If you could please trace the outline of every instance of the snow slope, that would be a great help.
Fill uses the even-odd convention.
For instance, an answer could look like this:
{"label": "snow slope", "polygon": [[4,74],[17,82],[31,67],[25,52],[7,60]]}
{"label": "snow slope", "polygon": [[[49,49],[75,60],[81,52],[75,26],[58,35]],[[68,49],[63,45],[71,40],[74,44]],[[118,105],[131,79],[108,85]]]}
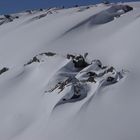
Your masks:
{"label": "snow slope", "polygon": [[[136,140],[140,139],[140,112],[139,108],[140,104],[140,85],[140,65],[139,60],[140,46],[139,48],[140,40],[139,38],[140,34],[140,2],[112,4],[107,5],[101,4],[65,9],[52,8],[48,10],[28,11],[10,15],[10,17],[4,16],[0,16],[0,102],[0,140],[88,140]],[[126,13],[126,4],[134,9]],[[81,58],[85,62],[80,65]],[[78,61],[79,54],[81,54]]]}

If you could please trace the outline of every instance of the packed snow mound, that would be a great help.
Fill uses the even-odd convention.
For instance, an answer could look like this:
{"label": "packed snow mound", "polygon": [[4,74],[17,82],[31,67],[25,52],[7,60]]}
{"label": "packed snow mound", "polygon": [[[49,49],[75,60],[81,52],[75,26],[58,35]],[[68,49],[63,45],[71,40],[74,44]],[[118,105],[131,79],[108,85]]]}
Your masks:
{"label": "packed snow mound", "polygon": [[94,15],[93,15],[84,21],[83,21],[75,26],[75,27],[72,28],[65,33],[67,33],[71,31],[81,27],[82,28],[81,26],[88,25],[89,27],[93,27],[98,25],[107,23],[112,21],[116,18],[118,18],[122,15],[128,12],[133,10],[133,7],[126,5],[113,5],[113,6]]}
{"label": "packed snow mound", "polygon": [[28,10],[24,12],[0,16],[0,140],[88,140],[136,140],[140,139],[140,113],[139,109],[140,103],[140,85],[140,66],[139,62],[140,42],[139,35],[140,37],[140,2],[127,2],[129,3],[107,4],[101,4],[69,8],[57,8],[33,10]]}
{"label": "packed snow mound", "polygon": [[[72,55],[72,60],[68,61],[68,63],[57,71],[55,75],[53,77],[49,82],[47,86],[46,93],[59,93],[63,92],[64,96],[58,103],[57,105],[59,104],[63,104],[69,102],[75,102],[83,99],[87,97],[88,95],[89,90],[97,92],[102,88],[105,86],[111,85],[116,83],[125,76],[123,71],[119,72],[118,72],[112,67],[102,66],[102,62],[101,64],[100,60],[93,60],[89,65],[86,61],[85,58],[81,55],[76,56]],[[92,88],[91,84],[95,85],[93,84],[99,85],[95,87],[98,89],[94,90]]]}

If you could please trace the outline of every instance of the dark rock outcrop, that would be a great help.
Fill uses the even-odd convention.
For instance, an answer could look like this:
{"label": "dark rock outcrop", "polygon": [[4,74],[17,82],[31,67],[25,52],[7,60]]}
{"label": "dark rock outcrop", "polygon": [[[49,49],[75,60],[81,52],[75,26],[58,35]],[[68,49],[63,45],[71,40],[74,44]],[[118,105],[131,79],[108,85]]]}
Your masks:
{"label": "dark rock outcrop", "polygon": [[4,73],[10,69],[6,67],[3,67],[0,71],[0,75]]}

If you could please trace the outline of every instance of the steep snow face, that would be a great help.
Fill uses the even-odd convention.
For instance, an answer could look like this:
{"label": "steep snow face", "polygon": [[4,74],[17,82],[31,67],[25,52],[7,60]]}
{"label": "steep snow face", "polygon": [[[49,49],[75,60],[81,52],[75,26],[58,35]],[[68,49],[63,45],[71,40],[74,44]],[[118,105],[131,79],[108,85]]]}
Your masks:
{"label": "steep snow face", "polygon": [[139,109],[140,103],[139,85],[140,81],[140,66],[139,62],[140,42],[139,36],[140,36],[140,2],[131,2],[133,3],[106,4],[102,4],[64,9],[53,8],[48,10],[42,9],[35,11],[28,11],[10,15],[0,16],[0,106],[0,140],[59,140],[94,140],[135,140],[140,139],[140,113]]}

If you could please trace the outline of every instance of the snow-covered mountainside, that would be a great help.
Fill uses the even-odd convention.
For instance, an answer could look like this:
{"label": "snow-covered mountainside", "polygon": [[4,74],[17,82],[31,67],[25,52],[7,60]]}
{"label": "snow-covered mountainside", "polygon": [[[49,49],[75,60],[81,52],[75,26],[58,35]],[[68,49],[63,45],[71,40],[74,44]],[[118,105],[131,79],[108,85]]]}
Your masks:
{"label": "snow-covered mountainside", "polygon": [[101,4],[64,9],[53,8],[46,10],[42,9],[33,11],[28,11],[20,13],[0,16],[0,140],[139,140],[140,138],[140,83],[140,28],[140,2],[132,2],[130,3],[106,4]]}

